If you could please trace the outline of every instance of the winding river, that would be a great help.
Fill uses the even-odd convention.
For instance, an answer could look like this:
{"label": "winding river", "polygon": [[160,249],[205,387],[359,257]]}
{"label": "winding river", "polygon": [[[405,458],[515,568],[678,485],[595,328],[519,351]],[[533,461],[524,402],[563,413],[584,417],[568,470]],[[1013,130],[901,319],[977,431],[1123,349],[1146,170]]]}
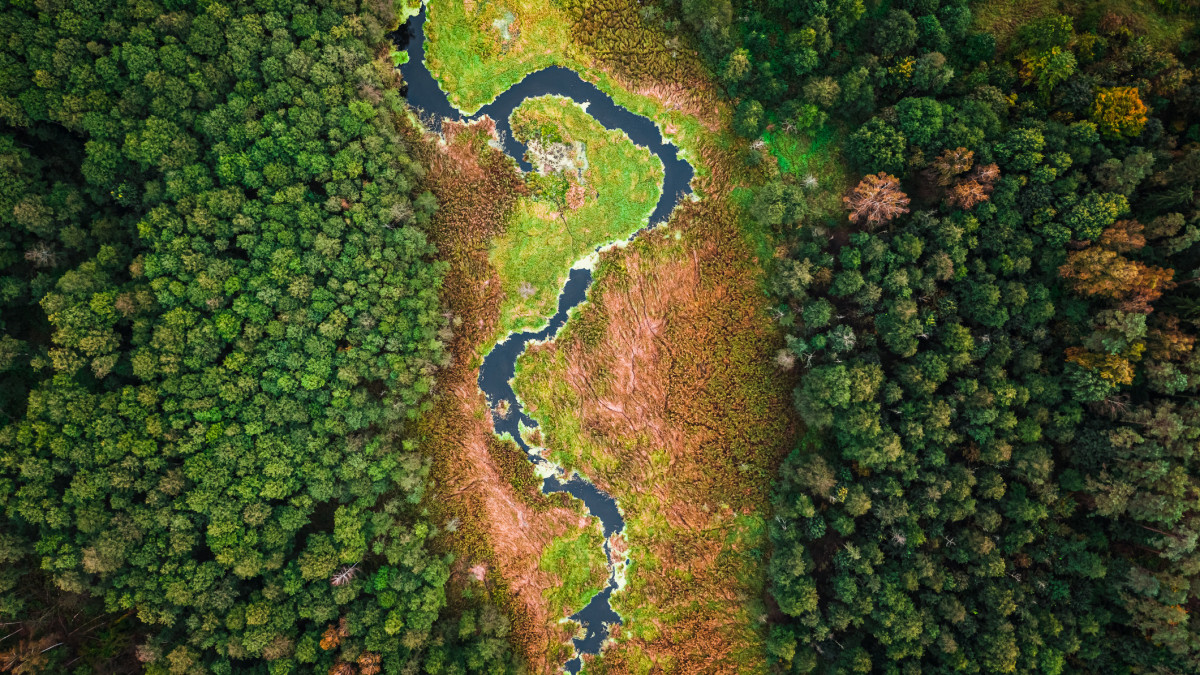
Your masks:
{"label": "winding river", "polygon": [[[694,170],[663,137],[655,122],[619,106],[606,94],[568,68],[554,66],[530,74],[480,110],[474,117],[489,116],[494,120],[506,153],[517,161],[523,170],[532,171],[532,166],[524,160],[525,146],[513,137],[509,115],[527,98],[556,94],[586,105],[587,113],[607,128],[622,130],[637,144],[648,148],[661,159],[666,173],[661,196],[649,220],[651,228],[667,220],[678,198],[689,193]],[[511,334],[485,356],[477,382],[493,409],[503,400],[510,404],[510,413],[504,417],[493,415],[495,433],[510,435],[536,466],[549,463],[526,443],[520,432],[521,425],[532,429],[538,424],[523,410],[512,386],[517,361],[529,342],[551,341],[568,318],[569,311],[584,301],[592,279],[590,270],[579,266],[570,270],[568,279],[559,295],[557,310],[541,330]],[[605,538],[604,549],[610,574],[607,586],[571,618],[584,626],[585,636],[574,640],[576,656],[564,666],[568,672],[576,673],[582,668],[582,654],[597,654],[608,634],[608,625],[622,621],[610,605],[610,595],[618,587],[617,570],[608,541],[610,535],[624,531],[624,521],[615,499],[576,473],[564,481],[557,473],[545,479],[542,490],[546,493],[566,492],[581,500],[591,514],[600,520]],[[425,8],[390,36],[399,49],[408,49],[409,61],[401,67],[409,104],[423,112],[423,116],[439,128],[442,119],[464,120],[463,114],[452,105],[425,65],[424,25]]]}

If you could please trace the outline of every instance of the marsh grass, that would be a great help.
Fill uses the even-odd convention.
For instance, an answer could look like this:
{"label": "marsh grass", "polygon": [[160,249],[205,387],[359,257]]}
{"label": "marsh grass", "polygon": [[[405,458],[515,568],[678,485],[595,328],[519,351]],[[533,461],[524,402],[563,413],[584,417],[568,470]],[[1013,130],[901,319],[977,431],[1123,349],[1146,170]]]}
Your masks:
{"label": "marsh grass", "polygon": [[753,281],[759,274],[733,216],[713,202],[686,205],[669,225],[655,230],[627,247],[601,255],[589,299],[552,344],[530,348],[519,360],[514,387],[543,430],[554,460],[589,477],[619,500],[624,512],[631,564],[625,588],[613,596],[613,606],[625,618],[616,642],[588,667],[596,672],[765,672],[763,624],[757,619],[766,613],[764,565],[767,553],[765,489],[788,439],[787,386],[769,366],[773,343]]}
{"label": "marsh grass", "polygon": [[598,520],[595,525],[573,534],[556,539],[546,548],[539,563],[539,569],[561,578],[561,586],[546,589],[543,594],[549,601],[551,617],[567,617],[586,606],[593,596],[602,591],[609,577],[606,559],[602,547],[604,539],[599,529]]}
{"label": "marsh grass", "polygon": [[1192,28],[1195,20],[1185,14],[1169,14],[1154,0],[985,0],[972,6],[975,28],[992,33],[1002,49],[1010,44],[1019,28],[1029,21],[1054,14],[1065,14],[1074,17],[1076,30],[1092,29],[1107,12],[1127,19],[1136,34],[1145,34],[1152,44],[1163,49],[1175,49]]}
{"label": "marsh grass", "polygon": [[527,99],[512,114],[513,129],[554,129],[565,143],[582,142],[587,158],[587,168],[579,175],[567,176],[569,183],[581,186],[587,195],[579,209],[573,209],[562,199],[533,195],[521,198],[504,235],[494,240],[489,259],[498,272],[504,295],[501,307],[500,334],[537,327],[555,312],[558,295],[573,263],[587,256],[595,247],[610,241],[623,239],[645,225],[661,194],[664,172],[662,162],[647,149],[634,144],[624,132],[606,129],[571,100],[557,95]]}
{"label": "marsh grass", "polygon": [[[553,460],[588,476],[622,502],[631,554],[626,587],[612,598],[626,622],[613,633],[618,642],[589,664],[588,672],[767,672],[764,617],[767,494],[775,466],[794,433],[788,395],[791,383],[770,364],[781,340],[767,320],[758,259],[774,248],[770,233],[756,233],[733,215],[731,193],[764,180],[763,171],[744,165],[748,142],[730,132],[730,107],[703,76],[681,83],[678,78],[632,73],[615,57],[572,35],[572,7],[600,5],[631,10],[618,21],[592,20],[597,40],[623,31],[636,38],[637,3],[624,0],[464,2],[460,0],[430,0],[426,62],[459,108],[472,113],[529,73],[554,63],[572,68],[631,112],[650,118],[695,168],[698,203],[685,202],[672,222],[625,248],[601,255],[589,301],[576,310],[552,346],[530,348],[517,364],[515,388],[527,411],[539,421]],[[525,197],[517,205],[489,254],[506,303],[501,319],[483,330],[498,335],[549,316],[568,266],[591,249],[554,221],[551,205]],[[824,171],[835,185],[840,176],[833,138],[773,137],[771,157],[788,171]],[[544,550],[541,565],[567,563],[573,551],[603,563],[599,541],[582,545],[585,535],[567,535]],[[660,371],[638,369],[639,382],[630,387],[623,357],[661,347],[666,355]],[[582,579],[564,584],[553,600],[564,614],[594,593]],[[650,324],[632,327],[632,289],[651,297],[654,278],[664,299],[642,315]],[[637,424],[596,406],[598,398],[621,401]],[[507,42],[494,23],[507,12],[513,13]],[[635,190],[643,183],[626,175],[613,189]],[[602,164],[593,142],[585,150],[592,169]],[[523,281],[536,288],[527,305],[519,303]],[[668,449],[656,429],[681,432]],[[561,663],[562,645],[550,644],[550,663]],[[486,339],[475,343],[479,356],[493,344]]]}

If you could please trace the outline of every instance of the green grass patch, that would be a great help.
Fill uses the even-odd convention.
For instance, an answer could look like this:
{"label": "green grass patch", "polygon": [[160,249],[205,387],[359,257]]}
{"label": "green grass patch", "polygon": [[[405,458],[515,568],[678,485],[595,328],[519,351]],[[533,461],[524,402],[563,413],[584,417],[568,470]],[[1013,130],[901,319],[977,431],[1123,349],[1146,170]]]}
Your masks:
{"label": "green grass patch", "polygon": [[567,187],[584,192],[583,202],[573,209],[563,190],[548,189],[520,200],[505,235],[495,240],[489,258],[498,271],[505,292],[500,321],[501,334],[539,326],[555,312],[558,294],[565,282],[571,265],[604,243],[625,238],[647,223],[661,193],[664,171],[661,161],[647,149],[634,144],[623,131],[607,130],[570,99],[554,96],[527,99],[512,114],[513,129],[527,128],[553,134],[567,143],[581,143],[587,167],[550,180],[532,176],[534,187],[561,180]]}
{"label": "green grass patch", "polygon": [[570,40],[570,24],[551,0],[507,0],[500,2],[476,2],[470,11],[462,0],[431,0],[428,5],[426,62],[431,72],[448,94],[451,103],[467,114],[472,114],[530,73],[559,62],[558,55],[565,52]]}
{"label": "green grass patch", "polygon": [[574,535],[556,539],[546,548],[539,562],[539,569],[559,577],[562,581],[560,586],[547,589],[544,593],[550,605],[550,615],[556,617],[566,617],[583,608],[606,585],[608,577],[607,562],[602,548],[604,539],[598,525],[586,528]]}

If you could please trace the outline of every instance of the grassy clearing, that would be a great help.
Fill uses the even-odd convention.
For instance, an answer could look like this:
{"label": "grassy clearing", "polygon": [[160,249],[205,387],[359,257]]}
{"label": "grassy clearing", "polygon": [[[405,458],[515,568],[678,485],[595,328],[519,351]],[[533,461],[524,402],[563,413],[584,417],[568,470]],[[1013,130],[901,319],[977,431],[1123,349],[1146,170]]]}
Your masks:
{"label": "grassy clearing", "polygon": [[[768,176],[783,175],[803,185],[808,196],[808,211],[812,221],[839,225],[844,219],[845,213],[841,198],[854,182],[842,158],[840,148],[845,133],[836,127],[826,125],[810,135],[791,133],[772,127],[762,136],[771,160],[766,169]],[[758,257],[763,261],[771,259],[775,254],[776,233],[758,226],[748,219],[743,225]],[[754,191],[748,188],[736,188],[732,194],[733,201],[742,209],[747,209],[754,198]]]}
{"label": "grassy clearing", "polygon": [[587,167],[577,174],[565,176],[559,186],[579,189],[586,195],[578,208],[571,209],[563,192],[549,184],[542,194],[521,198],[504,235],[494,240],[489,259],[499,274],[504,294],[500,325],[501,333],[540,326],[555,311],[558,294],[572,264],[603,243],[624,238],[646,225],[661,193],[664,172],[661,161],[647,149],[634,144],[624,132],[605,129],[574,102],[563,97],[551,96],[528,99],[512,113],[513,129],[551,130],[567,143],[582,142]]}
{"label": "grassy clearing", "polygon": [[547,547],[540,560],[539,569],[560,578],[562,582],[560,586],[546,589],[543,593],[549,602],[552,617],[567,617],[586,606],[593,596],[603,590],[608,578],[607,562],[602,549],[604,540],[598,522],[594,526],[555,540]]}
{"label": "grassy clearing", "polygon": [[[842,142],[842,135],[834,126],[825,125],[811,135],[802,135],[778,130],[766,132],[763,137],[768,149],[777,162],[780,172],[801,181],[811,176],[816,178],[824,185],[831,186],[835,189],[846,182],[845,166],[841,159],[840,147]],[[840,204],[835,209],[840,210]]]}
{"label": "grassy clearing", "polygon": [[1194,24],[1194,19],[1182,14],[1166,14],[1155,0],[985,0],[972,6],[975,28],[989,32],[996,36],[998,44],[1003,48],[1007,46],[1020,26],[1032,20],[1054,14],[1066,14],[1074,17],[1076,29],[1090,29],[1096,26],[1104,15],[1108,13],[1124,18],[1136,34],[1145,34],[1154,45],[1166,49],[1175,49]]}

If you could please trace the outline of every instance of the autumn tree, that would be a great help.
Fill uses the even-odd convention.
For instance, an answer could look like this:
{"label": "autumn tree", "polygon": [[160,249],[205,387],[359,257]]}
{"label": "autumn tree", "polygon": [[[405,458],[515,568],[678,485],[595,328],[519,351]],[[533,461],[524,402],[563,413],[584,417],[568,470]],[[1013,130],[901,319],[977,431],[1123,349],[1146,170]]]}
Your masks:
{"label": "autumn tree", "polygon": [[1152,303],[1171,287],[1175,271],[1146,264],[1123,256],[1116,251],[1098,245],[1069,253],[1066,262],[1059,269],[1059,273],[1073,290],[1085,296],[1096,296],[1115,301],[1122,310],[1138,312],[1150,312]]}
{"label": "autumn tree", "polygon": [[865,176],[849,195],[843,197],[843,202],[850,211],[849,221],[871,228],[877,227],[890,221],[899,215],[908,212],[909,197],[900,189],[899,180],[891,175],[882,172]]}
{"label": "autumn tree", "polygon": [[1137,87],[1111,87],[1098,90],[1091,110],[1091,120],[1096,123],[1102,134],[1112,138],[1137,136],[1145,126],[1147,119],[1148,107],[1141,101]]}
{"label": "autumn tree", "polygon": [[931,162],[929,168],[936,177],[937,184],[941,186],[949,186],[956,177],[970,170],[974,162],[974,152],[962,147],[952,149],[946,149],[935,159]]}

